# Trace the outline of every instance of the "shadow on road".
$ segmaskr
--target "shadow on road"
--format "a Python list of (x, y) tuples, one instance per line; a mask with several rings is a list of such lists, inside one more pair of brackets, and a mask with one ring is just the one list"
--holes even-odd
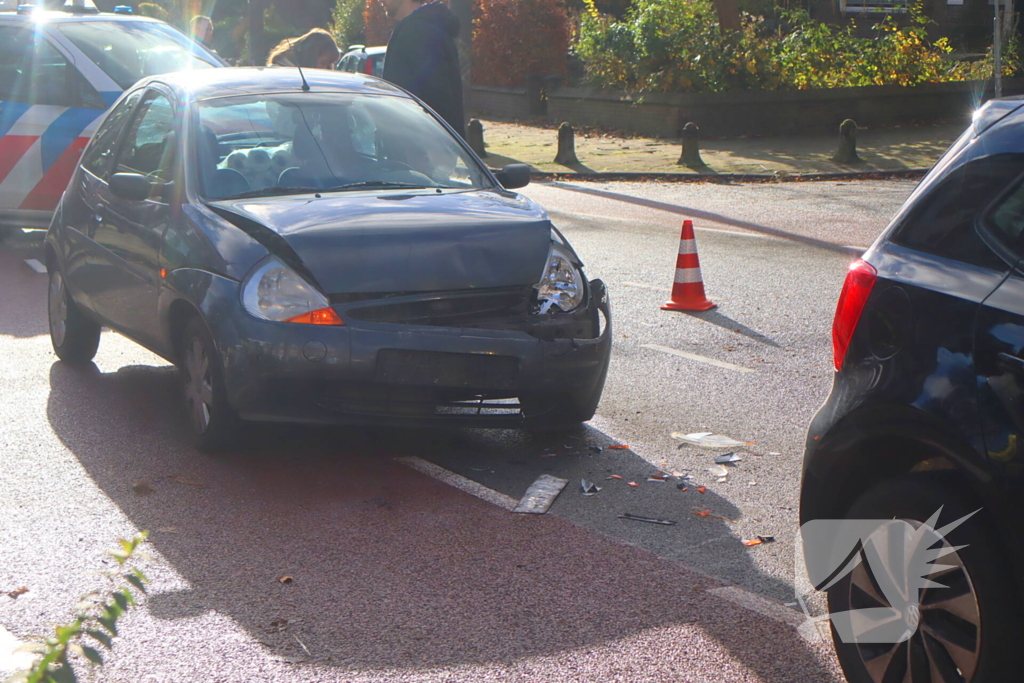
[[(506, 663), (618, 643), (621, 657), (644, 659), (627, 643), (653, 630), (680, 638), (663, 665), (683, 678), (694, 659), (686, 634), (712, 637), (744, 667), (766, 681), (824, 681), (833, 679), (794, 631), (706, 593), (717, 582), (555, 516), (512, 515), (395, 463), (390, 456), (413, 455), (435, 459), (443, 451), (491, 448), (500, 457), (521, 458), (530, 466), (523, 481), (539, 473), (536, 450), (524, 456), (517, 441), (495, 450), (487, 432), (254, 427), (241, 449), (214, 457), (188, 447), (175, 374), (171, 367), (130, 366), (102, 374), (95, 365), (77, 369), (58, 362), (50, 367), (47, 417), (53, 430), (95, 482), (138, 528), (150, 530), (152, 545), (189, 584), (190, 590), (152, 595), (147, 608), (158, 619), (179, 620), (214, 611), (237, 621), (274, 655), (348, 671)], [(700, 504), (730, 514), (731, 504), (710, 494)], [(708, 518), (702, 533), (729, 534), (723, 523)], [(729, 562), (751, 563), (739, 543)], [(611, 450), (616, 457), (640, 460), (631, 454)]]

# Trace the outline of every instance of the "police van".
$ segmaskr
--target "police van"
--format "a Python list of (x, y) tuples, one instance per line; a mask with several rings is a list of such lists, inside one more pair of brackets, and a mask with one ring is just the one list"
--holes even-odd
[(88, 141), (105, 112), (122, 93), (142, 77), (174, 71), (225, 66), (225, 62), (165, 22), (131, 14), (131, 7), (114, 7), (112, 12), (100, 12), (91, 0), (41, 1), (38, 6), (13, 4), (8, 0), (0, 0), (0, 229), (15, 227), (46, 227)]

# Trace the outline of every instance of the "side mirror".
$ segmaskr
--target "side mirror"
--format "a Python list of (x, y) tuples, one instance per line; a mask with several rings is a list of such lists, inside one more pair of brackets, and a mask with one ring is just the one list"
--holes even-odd
[(133, 173), (116, 173), (110, 178), (109, 185), (112, 193), (121, 198), (136, 201), (143, 201), (149, 199), (154, 193), (154, 184), (144, 175)]
[(530, 167), (525, 164), (509, 164), (495, 172), (495, 176), (504, 188), (509, 190), (524, 187), (529, 184), (531, 174)]

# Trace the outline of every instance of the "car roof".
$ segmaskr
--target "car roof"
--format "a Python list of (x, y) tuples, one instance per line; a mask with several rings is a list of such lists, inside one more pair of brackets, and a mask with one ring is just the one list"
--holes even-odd
[(387, 46), (379, 46), (367, 47), (362, 46), (358, 47), (350, 47), (345, 53), (345, 55), (351, 54), (364, 53), (371, 55), (378, 55), (386, 52)]
[[(219, 97), (261, 94), (301, 92), (303, 82), (296, 67), (230, 67), (178, 72), (151, 77), (140, 81), (139, 85), (156, 82), (165, 84), (175, 91), (179, 98), (187, 100), (201, 100)], [(350, 92), (394, 95), (409, 98), (408, 94), (393, 84), (368, 75), (318, 69), (304, 69), (303, 74), (312, 92)]]
[(78, 13), (56, 10), (35, 10), (31, 12), (0, 11), (0, 21), (7, 21), (25, 23), (35, 23), (41, 21), (47, 23), (92, 22), (96, 21), (113, 22), (137, 22), (142, 21), (164, 23), (152, 18), (136, 14), (104, 13)]

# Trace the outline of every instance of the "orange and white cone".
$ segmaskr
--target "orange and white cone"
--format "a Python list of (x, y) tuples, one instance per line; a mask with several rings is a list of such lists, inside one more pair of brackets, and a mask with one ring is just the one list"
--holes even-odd
[(692, 220), (685, 220), (683, 223), (674, 281), (670, 300), (661, 306), (661, 310), (694, 311), (705, 311), (717, 306), (706, 298), (700, 267)]

